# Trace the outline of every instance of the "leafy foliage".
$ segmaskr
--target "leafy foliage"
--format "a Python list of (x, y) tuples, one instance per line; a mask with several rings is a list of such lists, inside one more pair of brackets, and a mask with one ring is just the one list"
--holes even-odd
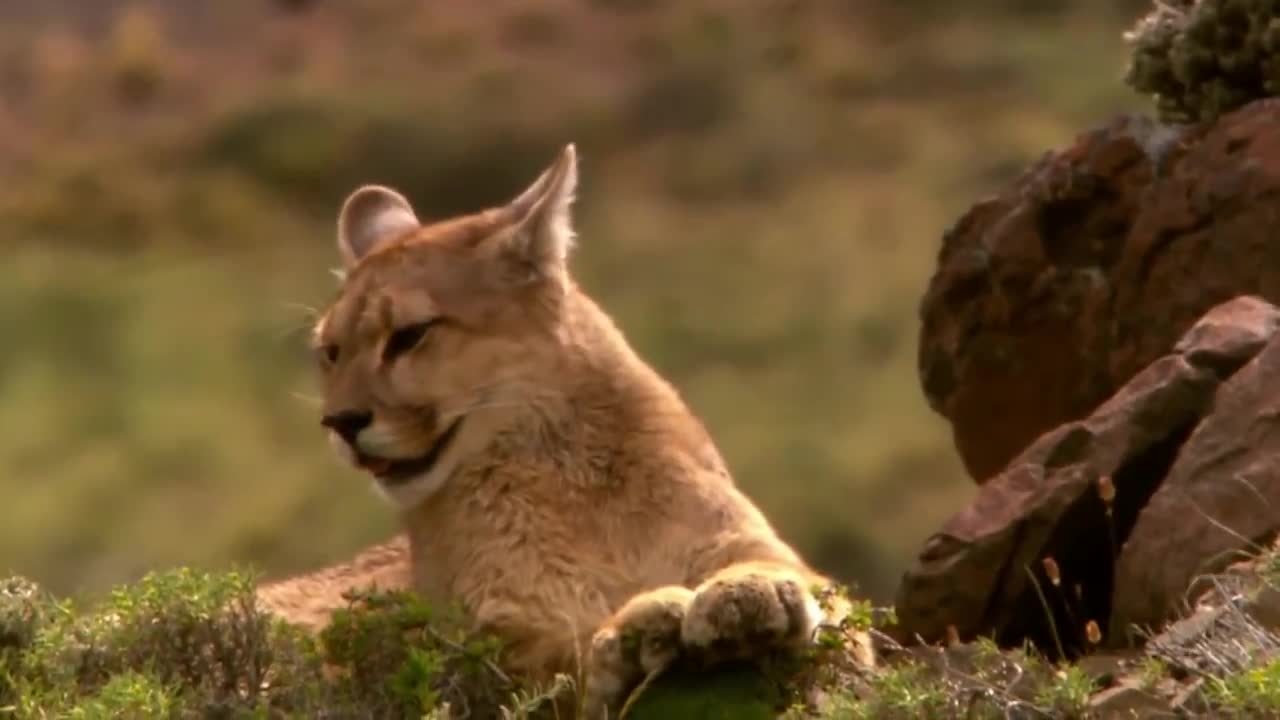
[(86, 610), (47, 595), (22, 577), (6, 579), (0, 601), (0, 707), (16, 718), (287, 717), (420, 718), (431, 712), (455, 712), (444, 717), (492, 717), (507, 707), (512, 717), (526, 717), (549, 705), (550, 696), (531, 694), (498, 669), (500, 646), (494, 639), (470, 635), (456, 614), (435, 614), (408, 594), (371, 592), (352, 596), (350, 603), (317, 638), (261, 612), (255, 605), (252, 576), (245, 573), (206, 574), (180, 569), (148, 575), (134, 585), (117, 587), (102, 603)]
[(1275, 659), (1262, 666), (1222, 678), (1213, 678), (1205, 690), (1212, 704), (1221, 709), (1227, 717), (1266, 718), (1280, 716), (1280, 659)]
[(1207, 121), (1256, 99), (1273, 96), (1280, 92), (1280, 4), (1274, 0), (1157, 0), (1151, 12), (1140, 20), (1126, 37), (1132, 45), (1132, 55), (1125, 79), (1138, 92), (1152, 96), (1163, 119), (1179, 122)]

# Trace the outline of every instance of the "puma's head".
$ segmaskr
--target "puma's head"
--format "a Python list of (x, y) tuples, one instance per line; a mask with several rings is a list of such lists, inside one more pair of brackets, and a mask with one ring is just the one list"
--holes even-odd
[(341, 290), (314, 328), (314, 348), (323, 375), (323, 423), (340, 454), (376, 477), (381, 490), (400, 506), (414, 506), (441, 487), (466, 453), (476, 451), (501, 427), (507, 413), (516, 412), (549, 387), (564, 363), (565, 311), (578, 297), (565, 265), (573, 237), (571, 210), (577, 178), (576, 150), (570, 144), (530, 186), (507, 204), (469, 215), (423, 224), (402, 194), (382, 186), (361, 186), (344, 201), (338, 220), (338, 246), (345, 265)]

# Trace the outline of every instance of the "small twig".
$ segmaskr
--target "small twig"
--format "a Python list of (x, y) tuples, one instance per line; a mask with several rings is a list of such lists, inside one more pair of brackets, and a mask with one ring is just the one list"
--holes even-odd
[(667, 669), (664, 667), (649, 673), (644, 679), (629, 695), (623, 706), (619, 712), (618, 720), (625, 720), (633, 705), (647, 688)]
[[(433, 628), (428, 625), (422, 625), (420, 628), (438, 642), (457, 652), (466, 654), (466, 649), (461, 645), (443, 636)], [(513, 686), (514, 684), (510, 677), (488, 658), (480, 658), (481, 663), (501, 681), (509, 686)]]
[(1065, 650), (1062, 644), (1053, 614), (1046, 597), (1034, 573), (1028, 566), (1024, 565), (1024, 570), (1028, 575), (1045, 612), (1059, 657), (1065, 659), (1066, 655)]

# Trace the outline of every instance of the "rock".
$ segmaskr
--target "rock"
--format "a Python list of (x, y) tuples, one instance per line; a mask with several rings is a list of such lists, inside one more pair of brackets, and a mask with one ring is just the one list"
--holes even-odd
[(1110, 269), (1117, 261), (1140, 198), (1154, 174), (1154, 162), (1146, 147), (1160, 129), (1153, 121), (1123, 116), (1104, 127), (1081, 135), (1068, 150), (1044, 157), (1004, 194), (977, 204), (945, 235), (935, 272), (922, 303), (918, 365), (925, 394), (931, 406), (950, 420), (958, 449), (970, 474), (981, 481), (997, 471), (1040, 433), (1085, 414), (1114, 389), (1100, 359), (1106, 356), (1109, 328), (1105, 319), (1112, 292), (1108, 282)]
[[(1053, 656), (1063, 651), (1070, 656), (1091, 645), (1082, 629), (1092, 619), (1106, 632), (1112, 614), (1113, 564), (1140, 513), (1178, 457), (1180, 449), (1208, 411), (1225, 378), (1245, 377), (1248, 366), (1233, 377), (1232, 373), (1262, 349), (1255, 365), (1270, 351), (1269, 339), (1280, 325), (1280, 310), (1252, 297), (1240, 297), (1212, 309), (1160, 358), (1153, 362), (1083, 420), (1069, 422), (1043, 435), (979, 489), (973, 501), (927, 541), (916, 562), (904, 575), (896, 597), (898, 624), (893, 630), (898, 641), (940, 642), (952, 624), (962, 640), (990, 634), (1004, 647), (1030, 640)], [(1102, 478), (1108, 479), (1113, 497), (1109, 508), (1099, 491)], [(1055, 584), (1043, 561), (1051, 557), (1059, 581)], [(1186, 511), (1161, 516), (1167, 523), (1186, 518)], [(1103, 646), (1119, 640), (1114, 631), (1103, 634)], [(1257, 512), (1257, 500), (1245, 505)]]
[(1210, 671), (1215, 668), (1205, 667), (1201, 645), (1204, 639), (1212, 635), (1221, 626), (1228, 625), (1230, 608), (1224, 605), (1204, 606), (1169, 624), (1146, 642), (1146, 650), (1182, 674), (1189, 676)]
[(1280, 302), (1280, 271), (1272, 230), (1280, 221), (1280, 208), (1274, 198), (1280, 191), (1280, 100), (1263, 100), (1228, 115), (1189, 140), (1185, 151), (1144, 198), (1111, 278), (1115, 293), (1111, 316), (1110, 378), (1121, 381), (1167, 350), (1177, 337), (1213, 306), (1238, 295), (1258, 295), (1271, 302)]
[(1078, 137), (1068, 149), (1045, 156), (999, 196), (979, 202), (945, 234), (936, 270), (922, 303), (918, 365), (924, 392), (932, 407), (950, 421), (958, 450), (971, 476), (981, 483), (997, 473), (1030, 442), (1058, 425), (1084, 417), (1148, 365), (1171, 350), (1176, 340), (1210, 308), (1235, 296), (1252, 294), (1280, 303), (1280, 267), (1271, 235), (1280, 213), (1280, 98), (1252, 102), (1209, 125), (1180, 128), (1126, 115)]
[[(1228, 379), (1217, 392), (1211, 410), (1185, 442), (1163, 483), (1140, 512), (1117, 561), (1111, 633), (1123, 632), (1131, 625), (1158, 627), (1182, 613), (1187, 589), (1198, 575), (1222, 571), (1228, 563), (1280, 532), (1280, 336), (1275, 336), (1251, 361)], [(1251, 308), (1254, 330), (1274, 330), (1278, 320), (1275, 309)]]
[(1240, 296), (1210, 310), (1179, 340), (1174, 349), (1188, 358), (1192, 364), (1214, 370), (1223, 378), (1232, 375), (1246, 362), (1258, 354), (1280, 327), (1280, 309), (1255, 296)]
[(1189, 717), (1201, 716), (1210, 709), (1204, 701), (1203, 690), (1205, 682), (1204, 678), (1196, 678), (1183, 685), (1177, 692), (1170, 702), (1171, 709), (1176, 713), (1175, 717)]
[(1133, 660), (1134, 653), (1096, 653), (1080, 657), (1075, 663), (1078, 668), (1091, 678), (1098, 687), (1109, 688), (1118, 683)]
[[(895, 635), (905, 642), (917, 635), (928, 643), (940, 640), (951, 623), (963, 639), (994, 632), (1000, 644), (1017, 643), (1018, 636), (1031, 638), (1044, 648), (1054, 645), (1057, 632), (1047, 621), (1065, 620), (1064, 595), (1077, 583), (1089, 589), (1089, 619), (1097, 619), (1091, 609), (1103, 609), (1110, 591), (1109, 532), (1095, 483), (1104, 475), (1111, 476), (1117, 492), (1116, 506), (1131, 515), (1158, 481), (1169, 458), (1211, 397), (1218, 380), (1213, 374), (1193, 367), (1176, 354), (1152, 365), (1091, 418), (1063, 426), (1041, 438), (1010, 464), (1009, 468), (982, 487), (973, 501), (929, 539), (914, 565), (905, 573), (895, 601), (898, 618)], [(1064, 584), (1053, 588), (1041, 564), (1045, 557), (1054, 557)], [(1048, 597), (1041, 601), (1030, 576)], [(1044, 604), (1058, 606), (1057, 612), (1045, 613)]]
[(1274, 633), (1280, 633), (1280, 587), (1272, 585), (1265, 585), (1256, 591), (1255, 595), (1249, 599), (1245, 609), (1259, 625)]
[(1090, 699), (1089, 706), (1091, 716), (1102, 718), (1145, 718), (1167, 716), (1171, 713), (1169, 704), (1156, 695), (1133, 684), (1125, 683), (1094, 694)]
[(1219, 582), (1201, 598), (1194, 610), (1167, 625), (1159, 632), (1146, 641), (1144, 651), (1159, 660), (1174, 673), (1183, 677), (1223, 677), (1257, 668), (1260, 662), (1280, 657), (1280, 635), (1267, 631), (1250, 611), (1246, 586), (1264, 584), (1261, 577), (1248, 578), (1231, 578), (1224, 575), (1218, 577)]

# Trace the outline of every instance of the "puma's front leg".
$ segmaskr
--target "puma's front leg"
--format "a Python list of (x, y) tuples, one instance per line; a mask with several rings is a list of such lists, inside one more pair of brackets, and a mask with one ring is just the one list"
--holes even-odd
[(689, 657), (708, 664), (732, 658), (752, 659), (782, 648), (801, 648), (810, 640), (821, 617), (820, 606), (807, 587), (806, 573), (778, 563), (741, 563), (718, 572), (694, 589), (672, 585), (643, 593), (626, 602), (593, 636), (587, 669), (584, 701), (588, 720), (616, 719), (626, 699), (645, 678), (665, 669), (680, 657)]
[(601, 720), (617, 717), (627, 697), (647, 676), (665, 670), (680, 654), (682, 630), (687, 609), (694, 597), (694, 592), (686, 587), (668, 586), (635, 596), (620, 608), (593, 636), (587, 662), (584, 694), (585, 715), (588, 720)]

